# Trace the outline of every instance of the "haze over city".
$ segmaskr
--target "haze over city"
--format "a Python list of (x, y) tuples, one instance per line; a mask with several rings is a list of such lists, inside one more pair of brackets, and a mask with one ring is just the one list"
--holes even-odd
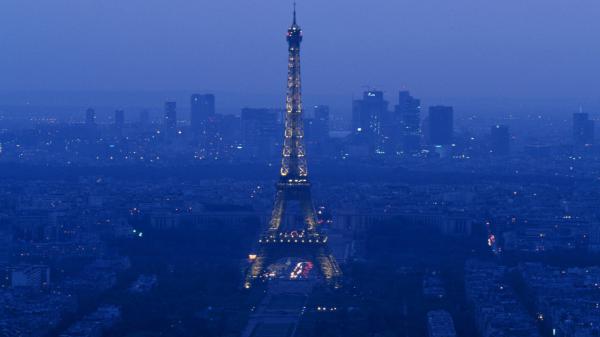
[[(525, 114), (523, 107), (545, 108), (556, 114), (559, 109), (577, 109), (581, 104), (591, 110), (600, 108), (595, 94), (600, 90), (599, 66), (600, 48), (595, 41), (600, 30), (600, 4), (595, 0), (559, 1), (528, 0), (486, 1), (469, 0), (452, 2), (442, 0), (420, 1), (327, 1), (305, 0), (298, 4), (311, 38), (304, 46), (304, 84), (306, 100), (315, 104), (326, 98), (334, 101), (337, 110), (349, 110), (348, 100), (368, 87), (391, 93), (405, 87), (432, 101), (452, 100), (472, 113), (502, 113), (506, 106)], [(0, 43), (3, 52), (0, 56), (0, 89), (6, 103), (17, 104), (27, 101), (36, 105), (114, 105), (137, 106), (147, 104), (141, 97), (144, 91), (157, 91), (163, 99), (199, 90), (215, 92), (230, 98), (218, 106), (227, 114), (250, 101), (272, 106), (280, 103), (284, 88), (280, 73), (285, 70), (285, 50), (280, 48), (281, 26), (285, 24), (290, 2), (277, 0), (243, 1), (142, 0), (119, 1), (13, 1), (3, 1), (0, 17)], [(116, 94), (122, 91), (129, 92), (128, 96)]]
[(600, 337), (600, 150), (597, 134), (600, 106), (599, 55), (600, 5), (592, 1), (379, 1), (313, 1), (56, 0), (43, 2), (9, 0), (0, 6), (0, 337)]

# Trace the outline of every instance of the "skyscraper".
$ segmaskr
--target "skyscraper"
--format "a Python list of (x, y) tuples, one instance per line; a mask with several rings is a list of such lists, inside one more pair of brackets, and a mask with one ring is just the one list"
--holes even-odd
[(207, 123), (208, 119), (215, 114), (215, 96), (211, 94), (201, 95), (203, 94), (193, 94), (191, 97), (191, 125), (193, 130), (198, 131), (202, 130), (203, 126)]
[(585, 145), (594, 143), (595, 129), (595, 125), (594, 121), (589, 119), (589, 115), (586, 113), (581, 112), (573, 114), (573, 140), (576, 145)]
[(510, 135), (508, 126), (504, 125), (496, 125), (491, 127), (491, 153), (497, 155), (508, 155), (510, 151)]
[(429, 108), (428, 124), (429, 144), (432, 145), (448, 145), (452, 144), (453, 138), (453, 108), (448, 106), (433, 106)]
[[(294, 18), (292, 26), (288, 30), (287, 38), (288, 44), (288, 80), (286, 100), (285, 130), (279, 181), (276, 185), (276, 195), (271, 217), (268, 228), (259, 240), (259, 252), (253, 256), (253, 262), (248, 271), (245, 285), (248, 289), (253, 281), (261, 277), (270, 262), (277, 261), (278, 258), (294, 256), (309, 259), (318, 266), (323, 277), (328, 281), (336, 285), (341, 273), (339, 266), (330, 251), (327, 242), (327, 235), (319, 230), (311, 194), (311, 185), (309, 180), (304, 139), (304, 129), (301, 90), (300, 65), (300, 44), (303, 38), (302, 31), (296, 22), (296, 14), (294, 9)], [(292, 203), (298, 204), (302, 220), (301, 224), (294, 223), (285, 225), (284, 221)]]
[(395, 107), (394, 121), (394, 125), (400, 127), (400, 141), (401, 149), (406, 152), (415, 152), (419, 150), (421, 141), (420, 113), (421, 109), (421, 104), (420, 100), (415, 98), (407, 91), (400, 91), (398, 97), (398, 103)]
[(87, 125), (91, 126), (96, 124), (96, 113), (94, 109), (92, 108), (88, 108), (86, 111), (86, 117), (85, 121), (86, 125)]
[(362, 99), (353, 101), (353, 115), (352, 119), (353, 123), (353, 132), (358, 133), (362, 133), (375, 136), (380, 136), (384, 134), (382, 128), (388, 113), (388, 102), (384, 100), (383, 93), (382, 91), (364, 91)]
[(175, 127), (177, 123), (176, 108), (176, 102), (172, 101), (167, 101), (166, 103), (165, 101), (164, 120), (164, 125), (167, 127), (172, 128), (170, 127)]

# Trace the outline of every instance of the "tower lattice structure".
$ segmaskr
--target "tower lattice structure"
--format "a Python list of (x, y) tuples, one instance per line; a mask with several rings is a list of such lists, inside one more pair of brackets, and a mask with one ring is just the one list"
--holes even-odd
[[(265, 273), (265, 269), (269, 263), (283, 257), (298, 257), (310, 259), (318, 266), (323, 277), (329, 282), (337, 286), (342, 273), (340, 267), (331, 253), (327, 243), (328, 237), (318, 229), (314, 207), (312, 200), (304, 140), (304, 131), (300, 68), (300, 46), (303, 36), (302, 31), (296, 20), (296, 12), (294, 7), (293, 23), (287, 32), (288, 52), (289, 50), (284, 141), (279, 181), (277, 182), (275, 200), (268, 228), (260, 238), (258, 243), (259, 249), (246, 276), (245, 287), (249, 288), (254, 280), (258, 279)], [(282, 223), (286, 216), (286, 210), (291, 202), (298, 202), (303, 221), (303, 229), (287, 232), (282, 230)]]

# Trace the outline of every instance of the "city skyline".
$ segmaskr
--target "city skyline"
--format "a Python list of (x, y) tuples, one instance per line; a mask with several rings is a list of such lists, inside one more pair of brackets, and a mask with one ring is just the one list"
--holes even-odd
[[(579, 13), (588, 0), (570, 4), (538, 0), (479, 3), (469, 0), (458, 3), (375, 0), (367, 3), (335, 0), (315, 6), (316, 0), (289, 1), (261, 0), (255, 3), (178, 0), (79, 1), (55, 0), (55, 6), (6, 3), (10, 14), (0, 14), (0, 25), (23, 28), (2, 37), (10, 52), (0, 55), (0, 72), (9, 71), (0, 82), (0, 337), (490, 337), (600, 337), (600, 143), (597, 136), (600, 91), (595, 91), (595, 63), (580, 62), (598, 52), (583, 46), (598, 22), (590, 20), (600, 5)], [(380, 78), (384, 83), (363, 87), (356, 83)], [(434, 97), (442, 92), (447, 95), (465, 93), (465, 98)], [(65, 84), (80, 86), (77, 91), (60, 91)], [(111, 91), (84, 91), (111, 84)], [(509, 95), (480, 98), (486, 91)], [(125, 89), (135, 84), (147, 88), (139, 92)], [(406, 87), (395, 87), (401, 79), (414, 83)], [(39, 85), (52, 86), (54, 91), (37, 90)], [(557, 95), (540, 99), (535, 92)], [(191, 83), (210, 83), (212, 90)], [(14, 91), (1, 91), (10, 82)]]

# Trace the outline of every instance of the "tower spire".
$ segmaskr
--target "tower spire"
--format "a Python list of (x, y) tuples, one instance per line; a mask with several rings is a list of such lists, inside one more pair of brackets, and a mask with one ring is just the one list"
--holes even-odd
[(296, 1), (294, 1), (293, 6), (293, 24), (296, 25)]

